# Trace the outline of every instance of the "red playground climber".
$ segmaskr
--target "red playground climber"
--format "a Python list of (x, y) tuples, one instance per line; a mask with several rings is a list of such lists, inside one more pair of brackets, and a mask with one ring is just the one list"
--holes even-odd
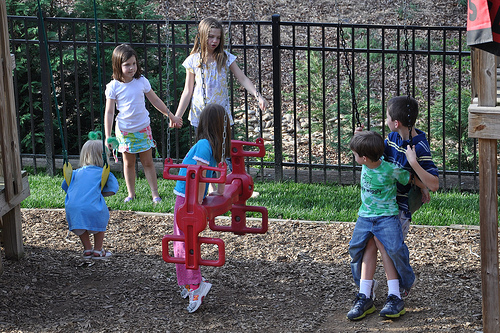
[[(225, 262), (225, 251), (224, 242), (218, 238), (200, 237), (199, 233), (206, 229), (207, 223), (213, 231), (225, 231), (243, 235), (247, 233), (267, 233), (268, 221), (268, 213), (266, 207), (247, 206), (245, 201), (251, 197), (254, 187), (253, 179), (245, 170), (244, 157), (264, 157), (265, 151), (263, 139), (259, 138), (254, 143), (235, 140), (231, 140), (231, 155), (233, 170), (231, 174), (227, 175), (226, 165), (222, 164), (219, 168), (200, 165), (191, 165), (173, 164), (172, 159), (166, 159), (162, 176), (166, 179), (186, 181), (185, 203), (179, 209), (176, 216), (177, 224), (183, 235), (164, 235), (162, 242), (162, 253), (164, 261), (170, 263), (184, 263), (188, 269), (198, 269), (199, 265), (214, 266), (222, 266)], [(210, 195), (206, 197), (201, 205), (197, 202), (199, 182), (212, 183), (225, 183), (224, 195)], [(218, 245), (218, 260), (210, 260), (201, 258), (200, 246), (204, 243)], [(186, 258), (171, 257), (168, 243), (172, 241), (184, 241)], [(262, 214), (262, 222), (260, 227), (247, 227), (246, 222), (246, 212), (258, 212)], [(230, 226), (215, 225), (215, 217), (222, 215), (231, 210), (232, 222)], [(201, 175), (205, 169), (220, 172), (220, 178), (206, 178)], [(171, 169), (179, 169), (187, 168), (186, 176), (180, 176), (169, 173)], [(257, 151), (244, 150), (244, 146), (251, 147), (258, 147)]]

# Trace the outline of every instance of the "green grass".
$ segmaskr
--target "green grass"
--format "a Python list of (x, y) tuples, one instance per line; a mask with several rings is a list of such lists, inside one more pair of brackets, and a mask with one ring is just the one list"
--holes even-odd
[[(360, 204), (359, 186), (340, 186), (332, 184), (305, 184), (289, 182), (276, 183), (272, 182), (255, 182), (255, 189), (260, 195), (247, 201), (247, 205), (267, 207), (270, 218), (318, 221), (334, 221), (355, 222)], [(454, 191), (446, 192), (431, 193), (431, 202), (422, 206), (413, 216), (414, 224), (442, 226), (457, 224), (464, 225), (479, 225), (479, 195), (472, 193), (462, 193)], [(137, 199), (125, 204), (123, 200), (127, 194), (125, 182), (120, 173), (115, 173), (121, 187), (116, 195), (106, 198), (108, 206), (113, 210), (130, 210), (135, 211), (173, 213), (175, 198), (173, 191), (175, 181), (158, 178), (159, 192), (163, 199), (159, 205), (153, 205), (148, 184), (144, 177), (139, 176), (136, 182), (136, 191)], [(21, 208), (64, 208), (65, 193), (61, 188), (62, 176), (51, 177), (41, 174), (29, 176), (30, 191), (31, 195), (21, 203)]]

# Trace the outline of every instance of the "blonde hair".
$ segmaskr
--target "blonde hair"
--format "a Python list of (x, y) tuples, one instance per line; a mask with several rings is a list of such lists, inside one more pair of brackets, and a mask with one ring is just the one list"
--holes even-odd
[[(91, 165), (102, 167), (104, 166), (103, 155), (102, 157), (103, 149), (103, 144), (102, 140), (89, 140), (84, 144), (80, 153), (80, 167)], [(106, 152), (108, 155), (108, 151), (106, 148)]]
[(199, 23), (198, 28), (198, 33), (196, 36), (193, 49), (192, 48), (191, 54), (200, 53), (200, 63), (199, 68), (203, 64), (207, 65), (208, 59), (208, 38), (211, 29), (218, 29), (221, 31), (220, 42), (217, 48), (213, 51), (213, 56), (217, 64), (217, 69), (220, 74), (223, 67), (227, 62), (227, 55), (224, 51), (224, 32), (222, 24), (217, 20), (213, 18), (205, 18)]
[(133, 56), (135, 56), (136, 60), (137, 69), (135, 75), (134, 73), (134, 78), (140, 78), (142, 74), (142, 70), (138, 60), (138, 57), (136, 52), (130, 45), (126, 44), (121, 44), (114, 49), (112, 56), (112, 67), (113, 71), (112, 78), (120, 82), (124, 82), (123, 78), (122, 65), (125, 62)]

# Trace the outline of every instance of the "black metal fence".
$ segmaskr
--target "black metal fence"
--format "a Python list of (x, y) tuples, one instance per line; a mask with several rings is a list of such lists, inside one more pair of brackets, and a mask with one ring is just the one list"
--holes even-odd
[[(234, 138), (250, 141), (262, 136), (268, 145), (266, 158), (247, 161), (255, 175), (264, 179), (315, 182), (353, 183), (359, 172), (347, 146), (358, 119), (368, 129), (378, 131), (386, 137), (385, 110), (388, 99), (406, 92), (407, 84), (420, 105), (420, 118), (416, 126), (427, 133), (435, 161), (441, 172), (442, 187), (478, 190), (476, 141), (467, 137), (467, 109), (471, 101), (470, 88), (470, 51), (466, 45), (466, 27), (431, 27), (282, 22), (277, 14), (268, 22), (224, 21), (229, 50), (238, 56), (237, 63), (272, 105), (264, 112), (258, 109), (257, 103), (235, 80), (231, 79), (230, 96), (235, 123)], [(196, 33), (196, 21), (116, 20), (98, 20), (101, 78), (98, 74), (94, 19), (45, 18), (45, 26), (47, 33), (52, 72), (59, 104), (57, 108), (53, 105), (50, 77), (37, 17), (9, 16), (10, 46), (16, 60), (14, 75), (22, 157), (36, 168), (41, 157), (49, 172), (55, 168), (55, 160), (61, 157), (63, 142), (70, 156), (77, 156), (88, 132), (100, 127), (104, 86), (111, 78), (111, 52), (120, 43), (130, 43), (138, 52), (145, 76), (151, 81), (154, 90), (175, 112), (184, 84), (185, 73), (182, 63), (189, 53)], [(166, 118), (149, 107), (154, 135), (158, 146), (158, 161), (167, 156), (180, 160), (192, 141), (192, 132), (189, 126), (169, 131)], [(60, 111), (61, 126), (57, 123), (56, 109)]]

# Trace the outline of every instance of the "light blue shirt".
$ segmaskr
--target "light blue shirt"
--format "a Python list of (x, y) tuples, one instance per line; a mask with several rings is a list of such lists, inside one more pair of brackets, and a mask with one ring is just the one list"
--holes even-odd
[[(62, 182), (62, 189), (66, 192), (65, 205), (66, 217), (69, 226), (69, 230), (80, 229), (100, 232), (105, 231), (110, 217), (108, 208), (101, 192), (102, 167), (90, 165), (79, 168), (73, 171), (69, 188), (65, 180)], [(117, 193), (119, 186), (118, 181), (114, 175), (110, 172), (107, 182), (103, 188), (103, 192), (110, 192)]]
[[(196, 165), (198, 161), (206, 164), (212, 167), (216, 167), (217, 163), (213, 155), (212, 147), (207, 139), (201, 139), (190, 149), (183, 160), (182, 164)], [(185, 197), (186, 181), (177, 181), (176, 185), (174, 189), (174, 194), (180, 196)], [(185, 176), (187, 172), (187, 168), (181, 168), (178, 175)], [(213, 177), (213, 171), (207, 169), (206, 177), (211, 178)], [(208, 182), (205, 188), (204, 198), (206, 196), (208, 187)]]

